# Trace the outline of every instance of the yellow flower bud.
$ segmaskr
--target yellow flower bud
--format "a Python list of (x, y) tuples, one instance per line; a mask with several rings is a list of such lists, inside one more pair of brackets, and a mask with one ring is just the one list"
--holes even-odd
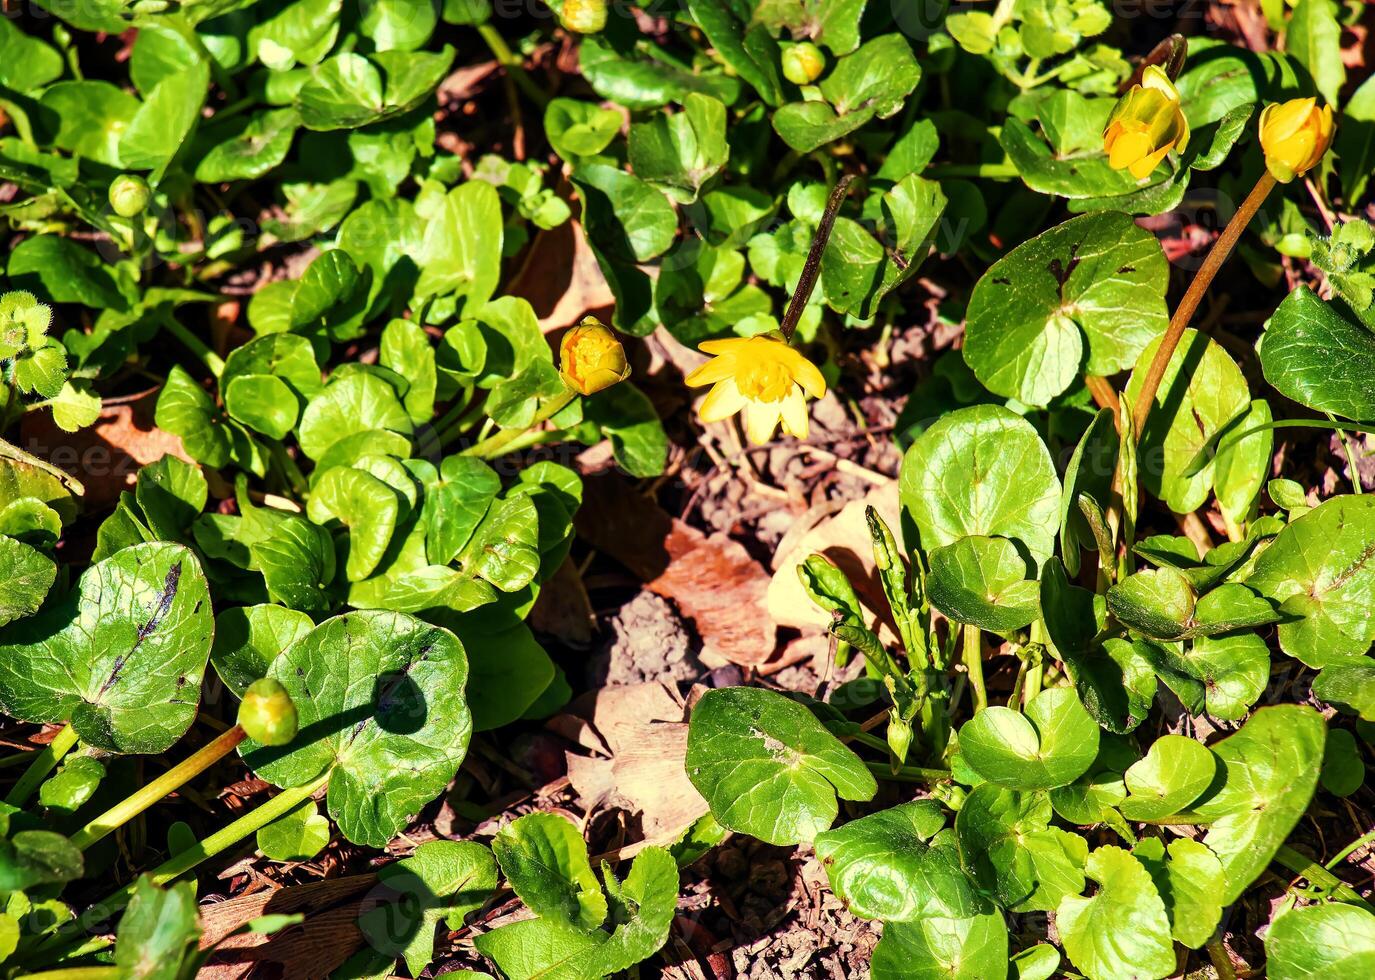
[(1133, 86), (1117, 103), (1111, 114), (1103, 135), (1103, 145), (1110, 166), (1115, 170), (1128, 169), (1137, 180), (1146, 179), (1170, 151), (1183, 152), (1189, 140), (1190, 129), (1182, 108), (1178, 91), (1162, 69), (1153, 65), (1145, 69), (1141, 83)]
[(1266, 106), (1260, 117), (1259, 132), (1267, 169), (1278, 182), (1287, 183), (1316, 165), (1328, 149), (1334, 133), (1334, 120), (1331, 106), (1317, 107), (1316, 99), (1310, 97)]
[(628, 378), (631, 372), (623, 346), (612, 331), (590, 316), (563, 336), (560, 348), (561, 376), (570, 388), (583, 395), (591, 395)]
[(250, 685), (244, 695), (238, 712), (238, 723), (254, 741), (267, 746), (282, 746), (287, 744), (295, 737), (298, 727), (298, 717), (296, 708), (289, 694), (281, 683), (271, 678), (261, 678)]
[(564, 0), (561, 13), (561, 21), (568, 30), (582, 34), (593, 34), (601, 32), (606, 26), (608, 14), (606, 0)]
[(821, 75), (825, 67), (825, 56), (817, 46), (810, 42), (802, 42), (783, 49), (781, 64), (784, 77), (797, 86), (809, 85)]

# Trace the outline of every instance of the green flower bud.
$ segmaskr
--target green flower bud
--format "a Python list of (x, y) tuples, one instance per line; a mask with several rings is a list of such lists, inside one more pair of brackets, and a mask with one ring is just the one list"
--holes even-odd
[(245, 693), (238, 714), (238, 723), (253, 740), (266, 746), (280, 746), (288, 744), (296, 735), (298, 727), (297, 711), (291, 698), (281, 683), (271, 678), (261, 678), (251, 684)]
[(108, 195), (110, 205), (117, 214), (126, 218), (136, 217), (146, 209), (150, 198), (150, 190), (144, 178), (134, 175), (121, 175), (110, 184)]
[(608, 14), (606, 0), (564, 0), (561, 13), (561, 21), (566, 29), (581, 34), (593, 34), (601, 32), (606, 26)]
[(826, 61), (824, 54), (816, 45), (810, 42), (801, 42), (785, 49), (782, 54), (781, 64), (784, 77), (789, 81), (798, 86), (808, 85), (815, 81), (825, 69)]

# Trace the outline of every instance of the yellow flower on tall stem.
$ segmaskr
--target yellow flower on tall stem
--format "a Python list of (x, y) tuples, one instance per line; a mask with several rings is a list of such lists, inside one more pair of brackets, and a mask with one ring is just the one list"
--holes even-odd
[(1309, 97), (1266, 106), (1260, 117), (1259, 132), (1267, 169), (1276, 180), (1287, 183), (1308, 171), (1319, 162), (1331, 143), (1334, 130), (1333, 111), (1331, 105), (1318, 108), (1316, 99)]
[(1109, 166), (1117, 170), (1126, 169), (1138, 180), (1147, 178), (1170, 151), (1183, 152), (1190, 138), (1190, 128), (1182, 109), (1180, 95), (1166, 72), (1156, 65), (1150, 65), (1144, 70), (1141, 83), (1133, 86), (1117, 103), (1111, 114), (1103, 135), (1104, 150), (1108, 155)]
[(768, 443), (781, 421), (784, 432), (798, 438), (805, 438), (810, 430), (806, 394), (816, 398), (825, 397), (826, 383), (819, 369), (784, 341), (765, 336), (730, 338), (705, 342), (699, 348), (715, 357), (686, 376), (685, 383), (693, 387), (712, 385), (698, 412), (703, 423), (720, 421), (743, 412), (746, 433), (752, 444)]

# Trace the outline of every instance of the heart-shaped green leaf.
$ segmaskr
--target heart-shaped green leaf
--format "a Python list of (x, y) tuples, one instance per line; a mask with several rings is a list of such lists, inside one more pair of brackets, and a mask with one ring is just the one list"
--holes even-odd
[(1163, 735), (1151, 744), (1146, 757), (1129, 768), (1125, 774), (1125, 782), (1130, 795), (1120, 806), (1121, 814), (1129, 820), (1146, 821), (1156, 820), (1185, 809), (1212, 784), (1218, 768), (1216, 757), (1200, 742), (1180, 735)]
[(1072, 963), (1090, 980), (1116, 980), (1131, 976), (1141, 980), (1159, 980), (1174, 972), (1175, 956), (1167, 909), (1146, 867), (1128, 851), (1112, 846), (1097, 848), (1088, 858), (1086, 874), (1099, 884), (1093, 897), (1068, 896), (1060, 904), (1056, 917), (1062, 943)]
[(1218, 776), (1206, 796), (1192, 807), (1192, 811), (1211, 824), (1203, 841), (1222, 861), (1226, 884), (1220, 899), (1224, 905), (1231, 904), (1260, 875), (1308, 807), (1316, 787), (1324, 751), (1326, 724), (1322, 716), (1312, 707), (1288, 704), (1263, 708), (1255, 712), (1240, 730), (1211, 747), (1221, 764)]
[(931, 603), (954, 622), (974, 625), (996, 633), (1008, 633), (1033, 621), (1039, 614), (1039, 586), (1034, 577), (1029, 577), (1028, 563), (1009, 539), (974, 535), (962, 538), (949, 545), (932, 550), (929, 557), (930, 569), (927, 580)]
[(301, 733), (283, 750), (245, 743), (243, 754), (248, 766), (278, 786), (296, 786), (310, 781), (328, 768), (329, 772), (328, 811), (348, 840), (370, 847), (383, 847), (419, 808), (439, 794), (454, 776), (466, 752), (472, 724), (466, 701), (467, 662), (461, 644), (453, 634), (404, 614), (360, 610), (329, 619), (292, 644), (274, 660), (268, 674), (283, 684), (297, 707)]
[(1281, 914), (1273, 920), (1265, 936), (1267, 976), (1273, 980), (1308, 980), (1315, 977), (1354, 978), (1370, 976), (1375, 969), (1375, 914), (1353, 905), (1333, 902), (1292, 909)]
[(874, 951), (871, 966), (872, 980), (1006, 980), (1008, 973), (1008, 931), (1001, 912), (995, 911), (962, 919), (930, 918), (909, 922), (895, 922), (885, 926), (882, 938)]
[(1089, 848), (1082, 837), (1051, 826), (1052, 806), (1045, 792), (1021, 793), (986, 783), (973, 788), (956, 816), (955, 827), (962, 863), (976, 883), (1005, 907), (1019, 911), (1052, 910), (1065, 895), (1078, 894), (1084, 887), (1083, 869)]
[(84, 742), (115, 753), (161, 753), (173, 745), (195, 718), (213, 631), (208, 588), (198, 560), (190, 550), (177, 544), (138, 544), (96, 564), (82, 574), (76, 588), (40, 614), (11, 624), (0, 636), (0, 705), (13, 717), (36, 722), (69, 722)]
[(833, 824), (838, 812), (837, 795), (848, 800), (868, 800), (878, 789), (874, 778), (855, 754), (836, 739), (802, 704), (774, 692), (749, 688), (730, 688), (706, 692), (694, 709), (690, 723), (686, 761), (689, 778), (710, 805), (713, 816), (724, 826), (779, 845), (810, 841)]
[(910, 921), (932, 917), (963, 918), (981, 912), (981, 903), (961, 869), (957, 850), (948, 844), (936, 847), (931, 840), (945, 825), (945, 816), (936, 802), (922, 799), (883, 810), (817, 835), (815, 846), (834, 892), (854, 914), (887, 922)]
[(1065, 390), (1079, 374), (1111, 375), (1132, 365), (1149, 342), (1164, 330), (1168, 318), (1164, 300), (1168, 266), (1156, 238), (1123, 213), (1107, 212), (1075, 218), (1020, 245), (989, 268), (974, 289), (968, 308), (964, 357), (980, 381), (993, 392), (1041, 407)]
[(1027, 705), (1024, 714), (1002, 706), (986, 707), (962, 726), (959, 733), (960, 751), (966, 763), (977, 773), (996, 785), (1019, 790), (1047, 789), (1071, 783), (1089, 768), (1098, 752), (1099, 729), (1071, 689), (1063, 688), (1045, 689)]
[(923, 548), (933, 549), (972, 535), (1009, 538), (1022, 543), (1039, 562), (1052, 554), (1059, 523), (1060, 486), (1048, 451), (1030, 423), (1001, 406), (979, 405), (953, 411), (927, 429), (905, 453), (901, 470), (901, 498), (904, 510), (917, 527)]

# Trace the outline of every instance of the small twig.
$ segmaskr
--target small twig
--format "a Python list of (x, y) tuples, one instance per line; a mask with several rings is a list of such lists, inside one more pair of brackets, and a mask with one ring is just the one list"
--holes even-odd
[(820, 271), (822, 259), (842, 203), (854, 178), (852, 174), (841, 177), (831, 194), (813, 240), (796, 288), (782, 322), (781, 329), (785, 341), (790, 342), (815, 287)]

